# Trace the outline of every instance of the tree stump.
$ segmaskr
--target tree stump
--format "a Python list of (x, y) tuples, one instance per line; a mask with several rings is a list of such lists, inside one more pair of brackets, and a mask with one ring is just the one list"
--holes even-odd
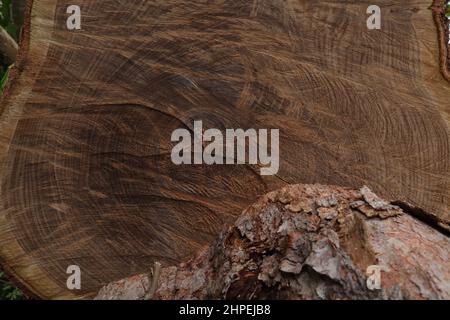
[[(338, 0), (322, 2), (303, 0), (206, 1), (184, 0), (147, 1), (79, 0), (82, 18), (81, 30), (68, 30), (66, 25), (68, 0), (30, 0), (17, 62), (1, 102), (0, 129), (0, 261), (5, 270), (29, 293), (44, 298), (90, 298), (107, 282), (145, 271), (156, 260), (167, 266), (181, 262), (215, 238), (225, 224), (235, 221), (237, 214), (261, 195), (288, 184), (317, 183), (358, 188), (364, 184), (385, 198), (396, 199), (422, 209), (428, 217), (440, 224), (449, 222), (450, 187), (449, 152), (450, 87), (440, 71), (440, 64), (447, 53), (439, 48), (443, 34), (436, 5), (430, 10), (431, 0), (403, 1), (377, 1), (382, 10), (382, 30), (367, 30), (367, 4)], [(224, 166), (175, 166), (170, 160), (171, 134), (177, 128), (192, 129), (194, 120), (202, 120), (206, 128), (280, 128), (280, 170), (275, 177), (261, 177), (257, 167), (248, 165)], [(82, 269), (82, 290), (72, 291), (66, 288), (67, 268), (76, 264)]]

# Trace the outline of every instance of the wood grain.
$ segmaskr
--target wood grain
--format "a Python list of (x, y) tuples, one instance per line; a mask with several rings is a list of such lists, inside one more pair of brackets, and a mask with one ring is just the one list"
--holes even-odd
[[(39, 0), (32, 3), (16, 67), (1, 105), (0, 130), (1, 189), (0, 194), (0, 260), (10, 274), (30, 292), (44, 298), (90, 297), (105, 283), (147, 270), (155, 260), (167, 265), (179, 262), (213, 239), (220, 229), (260, 195), (288, 183), (315, 183), (339, 185), (358, 188), (365, 184), (384, 197), (402, 200), (422, 208), (444, 221), (449, 221), (450, 188), (449, 153), (450, 86), (439, 71), (438, 33), (430, 8), (431, 0), (379, 0), (382, 11), (382, 30), (366, 30), (367, 4), (359, 1), (255, 0), (189, 0), (121, 0), (77, 0), (82, 10), (82, 31), (66, 30), (66, 8), (73, 3), (65, 0)], [(257, 168), (247, 166), (174, 166), (170, 160), (170, 135), (175, 128), (192, 128), (194, 120), (202, 120), (206, 128), (280, 128), (281, 167), (277, 177), (261, 178)], [(66, 267), (72, 264), (78, 264), (83, 271), (81, 292), (66, 290)]]

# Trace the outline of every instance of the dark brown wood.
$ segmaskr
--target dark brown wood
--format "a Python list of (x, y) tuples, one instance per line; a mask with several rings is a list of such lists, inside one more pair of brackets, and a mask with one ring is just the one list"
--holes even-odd
[[(82, 30), (69, 31), (66, 27), (68, 0), (39, 0), (31, 4), (18, 61), (1, 104), (0, 139), (0, 261), (7, 271), (30, 292), (43, 298), (90, 297), (103, 285), (113, 280), (144, 271), (156, 260), (166, 265), (178, 263), (213, 239), (220, 229), (260, 195), (288, 183), (318, 183), (358, 187), (366, 184), (385, 198), (395, 198), (421, 208), (437, 219), (449, 221), (450, 188), (449, 153), (450, 86), (439, 71), (439, 37), (430, 6), (432, 0), (394, 1), (377, 1), (382, 10), (382, 30), (367, 30), (367, 4), (340, 0), (321, 2), (305, 0), (204, 1), (188, 0), (146, 1), (78, 0), (82, 13)], [(205, 128), (280, 128), (281, 167), (277, 177), (262, 178), (256, 168), (248, 166), (174, 166), (170, 160), (170, 135), (175, 128), (192, 128), (193, 120), (203, 120)], [(82, 291), (69, 291), (66, 287), (66, 267), (73, 263), (83, 269)]]

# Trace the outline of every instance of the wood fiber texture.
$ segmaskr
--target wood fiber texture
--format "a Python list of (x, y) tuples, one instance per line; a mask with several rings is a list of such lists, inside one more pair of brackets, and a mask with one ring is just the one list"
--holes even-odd
[[(29, 13), (16, 66), (1, 104), (0, 127), (0, 263), (26, 291), (42, 298), (84, 298), (93, 296), (105, 283), (145, 271), (155, 260), (167, 265), (179, 263), (215, 238), (224, 224), (233, 222), (237, 215), (261, 195), (289, 183), (319, 183), (359, 188), (365, 184), (381, 196), (408, 202), (444, 221), (449, 221), (450, 188), (449, 153), (450, 86), (440, 72), (439, 36), (430, 6), (432, 0), (379, 0), (382, 11), (382, 30), (367, 30), (367, 5), (365, 1), (255, 0), (155, 0), (77, 0), (82, 12), (82, 30), (69, 31), (66, 27), (68, 0), (28, 1)], [(280, 128), (280, 170), (276, 177), (260, 177), (258, 168), (250, 166), (174, 166), (170, 159), (172, 130), (179, 128), (192, 128), (194, 120), (202, 120), (206, 128)], [(74, 263), (82, 268), (82, 291), (69, 291), (66, 287), (66, 268)]]

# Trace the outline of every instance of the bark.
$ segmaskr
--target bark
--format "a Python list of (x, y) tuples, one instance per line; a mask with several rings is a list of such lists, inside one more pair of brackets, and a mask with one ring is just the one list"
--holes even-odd
[(431, 8), (433, 13), (434, 20), (438, 31), (439, 43), (439, 57), (442, 76), (448, 81), (450, 81), (450, 43), (449, 39), (450, 29), (449, 19), (446, 17), (447, 9), (447, 1), (441, 0), (434, 0), (433, 4)]
[(15, 41), (7, 32), (7, 31), (0, 26), (0, 60), (4, 65), (8, 65), (13, 64), (16, 58), (18, 47), (17, 43)]
[[(450, 134), (449, 83), (441, 76), (439, 62), (442, 58), (439, 46), (442, 36), (430, 10), (432, 0), (377, 0), (382, 10), (382, 30), (367, 30), (367, 2), (344, 0), (317, 1), (305, 0), (177, 0), (153, 1), (77, 0), (82, 16), (81, 30), (68, 30), (66, 25), (68, 0), (37, 0), (28, 2), (28, 11), (17, 61), (10, 75), (0, 106), (0, 264), (22, 288), (41, 298), (92, 298), (102, 286), (114, 280), (143, 272), (156, 261), (167, 267), (180, 264), (216, 238), (224, 225), (234, 223), (239, 213), (261, 195), (289, 184), (317, 183), (357, 188), (366, 184), (381, 196), (423, 209), (436, 223), (445, 224), (450, 221)], [(259, 165), (174, 165), (171, 160), (171, 135), (176, 128), (192, 129), (194, 120), (202, 120), (205, 129), (280, 129), (280, 170), (276, 176), (259, 176)], [(79, 265), (83, 273), (82, 291), (67, 290), (67, 266)]]
[[(336, 187), (313, 185), (296, 185), (268, 194), (244, 211), (233, 226), (225, 230), (214, 244), (186, 263), (163, 269), (155, 282), (158, 288), (153, 295), (153, 299), (450, 299), (450, 238), (378, 197), (366, 187), (358, 191)], [(144, 299), (151, 277), (140, 275), (108, 285), (99, 292), (97, 299)], [(370, 266), (381, 267), (381, 288), (376, 288), (368, 285)]]

